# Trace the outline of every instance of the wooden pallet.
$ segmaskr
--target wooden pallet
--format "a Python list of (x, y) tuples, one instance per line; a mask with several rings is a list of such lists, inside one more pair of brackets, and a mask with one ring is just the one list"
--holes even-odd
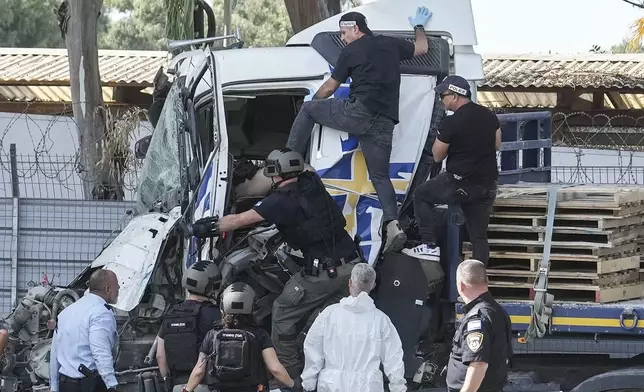
[(534, 184), (524, 185), (500, 185), (495, 205), (502, 206), (539, 207), (546, 207), (548, 203), (548, 190), (559, 186), (557, 193), (557, 205), (565, 209), (601, 209), (610, 210), (644, 203), (644, 190), (641, 186), (611, 185), (578, 185), (563, 187), (556, 185), (535, 186)]
[[(552, 242), (551, 247), (551, 260), (591, 260), (625, 257), (636, 253), (638, 246), (636, 242), (631, 242), (621, 245), (612, 247), (599, 245), (595, 243), (581, 242)], [(497, 257), (502, 254), (505, 257), (514, 257), (519, 254), (523, 259), (527, 253), (531, 258), (538, 259), (542, 258), (543, 246), (543, 241), (513, 240), (507, 240), (491, 239), (487, 241), (490, 245), (490, 257)], [(468, 242), (463, 242), (463, 249), (465, 253), (472, 251), (472, 245)]]
[[(550, 271), (548, 275), (548, 288), (553, 284), (557, 284), (582, 285), (603, 287), (613, 287), (626, 284), (635, 283), (639, 282), (639, 267), (633, 269), (605, 274), (601, 274), (590, 272), (556, 271)], [(488, 268), (487, 273), (491, 287), (497, 282), (508, 282), (533, 284), (536, 278), (536, 273), (529, 271), (521, 271), (505, 269), (492, 268)]]
[[(640, 298), (644, 297), (644, 282), (619, 285), (612, 287), (601, 287), (596, 285), (549, 282), (548, 293), (553, 294), (556, 302), (584, 302), (607, 303)], [(534, 299), (533, 284), (508, 281), (497, 281), (490, 284), (490, 291), (495, 299), (510, 300), (517, 300)]]

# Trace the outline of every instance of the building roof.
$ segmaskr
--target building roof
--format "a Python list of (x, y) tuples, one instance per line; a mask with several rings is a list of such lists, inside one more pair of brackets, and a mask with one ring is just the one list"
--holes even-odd
[(554, 55), (538, 54), (516, 55), (497, 55), (492, 54), (483, 56), (484, 71), (486, 79), (478, 85), (487, 89), (509, 88), (549, 88), (644, 89), (644, 54), (600, 54)]
[[(64, 86), (69, 85), (69, 70), (67, 53), (66, 49), (38, 49), (0, 48), (0, 85), (53, 85)], [(136, 86), (151, 86), (155, 75), (159, 68), (167, 62), (168, 53), (160, 51), (141, 51), (99, 50), (99, 68), (103, 86), (129, 85)]]
[[(480, 88), (479, 102), (491, 107), (549, 108), (556, 105), (556, 89), (562, 88), (603, 89), (644, 89), (644, 54), (578, 54), (572, 55), (552, 54), (490, 54), (482, 56), (486, 79), (478, 84)], [(11, 101), (30, 101), (69, 102), (71, 99), (67, 53), (65, 49), (36, 49), (0, 48), (0, 100)], [(99, 50), (99, 62), (105, 101), (112, 101), (112, 86), (130, 86), (151, 87), (158, 68), (168, 63), (168, 53), (163, 51), (139, 51)], [(627, 108), (644, 109), (644, 95), (640, 91), (619, 93)], [(612, 102), (606, 97), (605, 107), (613, 108)], [(548, 92), (523, 91), (533, 89), (552, 90)], [(516, 91), (500, 91), (504, 89), (512, 89)]]

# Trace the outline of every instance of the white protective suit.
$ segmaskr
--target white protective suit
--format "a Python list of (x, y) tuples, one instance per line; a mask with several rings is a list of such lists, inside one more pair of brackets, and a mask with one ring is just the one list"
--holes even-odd
[(390, 382), (389, 387), (391, 392), (403, 392), (407, 390), (404, 371), (402, 344), (396, 329), (387, 315), (375, 307), (373, 299), (365, 292), (361, 292), (357, 297), (350, 296), (342, 299), (340, 303), (329, 306), (317, 317), (309, 331), (304, 343), (305, 367), (301, 377), (304, 390), (311, 391), (317, 388), (317, 392), (384, 392), (383, 375), (379, 368), (381, 363)]

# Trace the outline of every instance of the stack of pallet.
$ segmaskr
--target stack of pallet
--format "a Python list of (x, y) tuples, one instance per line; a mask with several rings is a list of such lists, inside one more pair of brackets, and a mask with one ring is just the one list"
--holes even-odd
[[(644, 297), (644, 282), (640, 278), (640, 243), (644, 243), (644, 187), (577, 185), (559, 189), (551, 246), (548, 291), (554, 295), (556, 301), (586, 301), (603, 303)], [(491, 217), (488, 232), (490, 247), (488, 270), (491, 291), (497, 298), (512, 299), (527, 299), (533, 296), (533, 285), (541, 260), (545, 240), (549, 186), (542, 187), (514, 185), (500, 187)], [(471, 244), (464, 243), (465, 258), (471, 257)]]

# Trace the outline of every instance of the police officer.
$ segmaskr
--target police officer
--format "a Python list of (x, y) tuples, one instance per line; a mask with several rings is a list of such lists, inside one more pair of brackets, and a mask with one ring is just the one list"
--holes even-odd
[(507, 312), (492, 297), (488, 290), (486, 270), (484, 264), (477, 260), (464, 260), (457, 269), (457, 289), (465, 304), (463, 308), (464, 316), (454, 336), (452, 350), (448, 364), (447, 377), (448, 392), (501, 392), (507, 379), (508, 369), (508, 362), (512, 354), (512, 346), (511, 323)]
[(171, 390), (172, 385), (185, 383), (197, 361), (199, 348), (208, 331), (221, 319), (220, 308), (209, 300), (209, 295), (219, 288), (221, 281), (221, 275), (217, 266), (211, 261), (203, 260), (192, 265), (183, 275), (182, 284), (189, 294), (186, 300), (172, 307), (164, 316), (157, 340), (157, 349), (156, 356), (160, 373), (164, 380), (166, 390)]
[(224, 315), (221, 322), (208, 333), (201, 346), (198, 362), (182, 392), (193, 392), (206, 375), (210, 376), (207, 384), (217, 392), (249, 392), (268, 391), (268, 371), (281, 382), (296, 392), (302, 391), (300, 382), (290, 378), (286, 370), (279, 361), (268, 333), (257, 325), (253, 315), (255, 296), (254, 290), (245, 282), (235, 282), (226, 288), (222, 296), (221, 305)]
[(272, 323), (272, 338), (279, 358), (293, 378), (300, 375), (303, 362), (299, 359), (297, 338), (312, 314), (323, 305), (337, 302), (348, 294), (348, 282), (353, 265), (360, 261), (357, 245), (345, 230), (346, 221), (341, 210), (326, 190), (321, 180), (314, 171), (306, 170), (302, 155), (289, 149), (271, 151), (267, 159), (264, 174), (272, 180), (273, 186), (269, 195), (249, 210), (239, 214), (227, 215), (218, 221), (218, 231), (225, 232), (264, 221), (275, 224), (289, 247), (302, 252), (302, 269), (287, 282), (282, 293), (273, 304)]
[(115, 316), (107, 304), (117, 304), (120, 285), (114, 272), (106, 269), (99, 269), (91, 274), (88, 284), (89, 292), (60, 313), (52, 342), (50, 358), (50, 391), (55, 392), (99, 392), (104, 391), (115, 392), (118, 382), (115, 375), (113, 350), (117, 336)]

